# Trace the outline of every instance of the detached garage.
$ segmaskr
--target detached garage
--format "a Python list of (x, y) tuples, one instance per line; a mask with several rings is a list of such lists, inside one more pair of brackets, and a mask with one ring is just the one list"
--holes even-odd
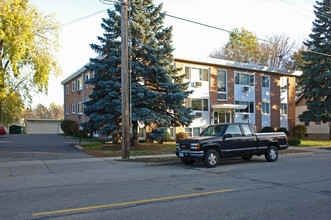
[(26, 134), (59, 134), (63, 133), (62, 128), (61, 130), (60, 124), (62, 120), (54, 119), (26, 119), (25, 122), (25, 130)]

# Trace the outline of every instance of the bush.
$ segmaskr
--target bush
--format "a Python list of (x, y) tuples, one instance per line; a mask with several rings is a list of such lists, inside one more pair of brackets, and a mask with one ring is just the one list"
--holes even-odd
[(296, 138), (289, 138), (288, 141), (288, 145), (291, 146), (299, 146), (301, 143), (300, 139)]
[(289, 135), (289, 133), (287, 129), (283, 127), (280, 128), (276, 131), (279, 132), (284, 132), (288, 137)]
[(65, 134), (69, 135), (73, 135), (73, 133), (71, 129), (72, 125), (76, 123), (77, 125), (77, 122), (72, 120), (63, 120), (60, 125), (61, 127), (61, 128)]
[(307, 131), (307, 130), (306, 126), (302, 124), (298, 125), (297, 124), (294, 128), (294, 136), (297, 138), (302, 139), (306, 133)]
[(72, 124), (71, 127), (71, 131), (73, 135), (79, 137), (80, 136), (80, 132), (78, 123), (76, 122)]
[(157, 142), (162, 144), (163, 142), (167, 141), (171, 141), (170, 136), (170, 135), (167, 131), (165, 127), (161, 127), (153, 129), (153, 131), (149, 133), (149, 137), (147, 137), (153, 141), (156, 140)]
[(267, 126), (263, 128), (262, 128), (260, 132), (261, 133), (275, 132), (275, 131), (272, 127), (268, 126)]
[(176, 141), (179, 140), (188, 138), (188, 134), (183, 132), (180, 132), (176, 134)]

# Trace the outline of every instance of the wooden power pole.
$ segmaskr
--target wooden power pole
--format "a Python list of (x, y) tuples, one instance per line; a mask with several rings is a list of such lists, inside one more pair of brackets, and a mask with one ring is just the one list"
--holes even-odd
[(127, 0), (121, 0), (121, 86), (122, 96), (121, 94), (122, 100), (122, 159), (127, 160), (129, 159), (130, 135), (129, 111), (129, 87), (128, 64), (128, 10), (127, 12), (128, 7)]

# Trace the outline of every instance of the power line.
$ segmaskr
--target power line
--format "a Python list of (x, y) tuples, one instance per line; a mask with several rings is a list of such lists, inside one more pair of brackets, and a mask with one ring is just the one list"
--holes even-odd
[(86, 16), (85, 16), (75, 19), (72, 20), (64, 23), (63, 22), (62, 26), (72, 25), (70, 24), (76, 23), (83, 20), (94, 16), (98, 14), (100, 14), (108, 10), (109, 9), (103, 9), (103, 10), (90, 14)]
[[(187, 19), (171, 15), (165, 13), (165, 16), (171, 17), (176, 19), (188, 22), (199, 25), (206, 27), (211, 28), (222, 31), (229, 33), (233, 32), (232, 31), (221, 28), (206, 24), (195, 21), (194, 21)], [(256, 39), (257, 40), (269, 43), (273, 43), (272, 42), (267, 40), (255, 37), (250, 36), (248, 35), (244, 35), (244, 36)], [(314, 53), (331, 57), (331, 54), (328, 54), (314, 51), (306, 49), (305, 51)], [(300, 50), (300, 48), (294, 47), (292, 48), (299, 50)]]

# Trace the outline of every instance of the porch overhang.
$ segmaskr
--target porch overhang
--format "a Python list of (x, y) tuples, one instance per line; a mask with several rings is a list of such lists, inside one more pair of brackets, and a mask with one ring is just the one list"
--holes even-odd
[(246, 105), (242, 105), (230, 104), (215, 104), (213, 105), (210, 106), (215, 110), (226, 109), (246, 109), (247, 107)]

